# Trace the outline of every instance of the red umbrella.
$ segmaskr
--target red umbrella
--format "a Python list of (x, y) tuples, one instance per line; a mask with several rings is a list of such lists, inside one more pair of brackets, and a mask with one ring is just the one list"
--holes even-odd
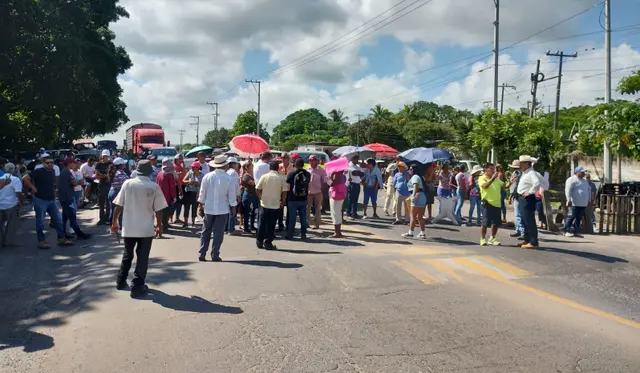
[(378, 156), (383, 157), (392, 157), (397, 156), (399, 152), (393, 148), (387, 145), (379, 143), (372, 143), (374, 144), (365, 145), (364, 147), (374, 151)]
[(254, 158), (258, 157), (262, 153), (270, 150), (269, 144), (265, 140), (258, 136), (253, 134), (246, 134), (237, 136), (232, 139), (229, 144), (230, 150), (236, 153), (241, 157), (246, 158)]

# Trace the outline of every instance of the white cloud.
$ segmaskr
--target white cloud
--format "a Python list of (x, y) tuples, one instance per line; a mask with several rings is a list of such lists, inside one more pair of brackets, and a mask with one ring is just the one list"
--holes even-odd
[(430, 52), (426, 51), (420, 53), (408, 46), (404, 46), (404, 58), (405, 70), (409, 73), (414, 73), (432, 66), (434, 61), (434, 57)]

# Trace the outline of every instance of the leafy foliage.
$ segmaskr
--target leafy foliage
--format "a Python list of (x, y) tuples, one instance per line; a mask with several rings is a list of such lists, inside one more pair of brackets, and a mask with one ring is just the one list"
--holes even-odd
[[(244, 113), (238, 115), (231, 131), (232, 137), (244, 134), (255, 134), (257, 129), (257, 123), (258, 119), (256, 110), (251, 110)], [(263, 124), (260, 124), (260, 136), (267, 141), (270, 141), (270, 136)]]
[(221, 128), (216, 130), (212, 130), (206, 133), (202, 144), (212, 147), (222, 147), (226, 146), (233, 137), (231, 133), (227, 128)]
[(6, 0), (0, 6), (0, 76), (0, 141), (8, 153), (22, 149), (54, 146), (59, 143), (68, 145), (74, 139), (84, 136), (92, 136), (116, 131), (118, 127), (128, 121), (125, 111), (126, 106), (121, 99), (122, 90), (116, 78), (132, 66), (125, 49), (114, 44), (115, 35), (109, 28), (109, 24), (129, 15), (123, 8), (117, 5), (118, 0), (88, 1), (42, 1)]
[(640, 92), (640, 71), (636, 71), (636, 72), (629, 76), (622, 79), (617, 87), (617, 91), (623, 94), (627, 94), (631, 95)]
[(640, 105), (633, 102), (620, 101), (609, 104), (603, 104), (596, 107), (591, 111), (590, 122), (590, 139), (594, 142), (602, 143), (606, 141), (610, 143), (613, 151), (617, 154), (622, 156), (640, 158)]

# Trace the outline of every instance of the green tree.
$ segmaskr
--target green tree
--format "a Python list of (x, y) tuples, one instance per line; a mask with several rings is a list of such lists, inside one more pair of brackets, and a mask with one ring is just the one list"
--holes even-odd
[[(273, 139), (274, 144), (280, 145), (290, 140), (290, 137), (296, 135), (309, 135), (311, 140), (306, 140), (303, 142), (312, 141), (328, 141), (332, 136), (327, 132), (329, 128), (328, 125), (329, 120), (317, 109), (310, 108), (311, 109), (299, 110), (290, 114), (274, 128)], [(302, 136), (295, 139), (302, 140)]]
[(380, 120), (391, 120), (393, 115), (393, 113), (389, 110), (385, 108), (383, 108), (380, 104), (376, 104), (375, 107), (370, 110), (371, 113), (374, 118)]
[(330, 120), (334, 122), (345, 122), (349, 119), (344, 114), (342, 110), (336, 109), (332, 109), (328, 114)]
[(422, 120), (408, 122), (405, 126), (402, 132), (407, 142), (409, 147), (433, 147), (442, 142), (452, 141), (454, 138), (454, 133), (450, 126), (440, 123), (435, 123)]
[(631, 75), (622, 79), (617, 87), (617, 91), (623, 94), (633, 95), (640, 92), (640, 71), (636, 71)]
[(128, 121), (125, 111), (126, 106), (121, 99), (122, 90), (116, 78), (132, 66), (125, 49), (114, 44), (115, 35), (109, 28), (110, 24), (128, 15), (124, 8), (117, 6), (117, 0), (89, 1), (40, 1), (6, 0), (0, 7), (0, 81), (0, 139), (6, 152), (30, 147), (51, 146), (57, 143), (69, 145), (73, 139), (85, 136), (94, 136), (116, 131), (120, 126)]
[(349, 143), (353, 145), (360, 145), (360, 146), (372, 143), (381, 143), (386, 144), (398, 150), (403, 150), (407, 148), (407, 142), (397, 126), (390, 122), (385, 120), (381, 120), (373, 117), (362, 120), (350, 126), (348, 130)]
[[(255, 110), (251, 110), (244, 113), (238, 115), (231, 131), (231, 136), (236, 136), (244, 134), (255, 134), (257, 127), (257, 113)], [(261, 123), (260, 128), (260, 136), (268, 142), (270, 140), (270, 136), (265, 127)]]
[(222, 147), (226, 146), (233, 137), (228, 129), (224, 128), (221, 128), (216, 130), (212, 130), (206, 133), (202, 144), (212, 147)]

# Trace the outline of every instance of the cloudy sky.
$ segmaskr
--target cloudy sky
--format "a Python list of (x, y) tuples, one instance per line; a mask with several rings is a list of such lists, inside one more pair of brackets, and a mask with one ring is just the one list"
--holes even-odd
[[(492, 0), (120, 0), (131, 16), (113, 25), (117, 43), (127, 48), (134, 65), (120, 80), (131, 123), (152, 122), (164, 125), (173, 144), (179, 143), (178, 129), (187, 130), (183, 142), (195, 142), (195, 129), (189, 126), (191, 115), (200, 115), (201, 139), (213, 126), (212, 108), (205, 102), (219, 102), (219, 126), (230, 128), (239, 113), (256, 108), (257, 93), (244, 79), (262, 80), (262, 122), (268, 123), (270, 132), (286, 115), (296, 110), (317, 106), (324, 113), (336, 107), (353, 119), (378, 103), (393, 110), (420, 99), (476, 111), (482, 109), (492, 97), (493, 68), (492, 51), (494, 5)], [(564, 66), (562, 106), (594, 103), (595, 98), (603, 96), (604, 44), (602, 4), (594, 0), (538, 0), (536, 5), (527, 0), (503, 0), (501, 4), (499, 82), (517, 86), (506, 91), (505, 108), (523, 107), (530, 98), (530, 73), (535, 70), (535, 60), (541, 59), (542, 72), (550, 78), (558, 74), (557, 58), (544, 56), (546, 51), (578, 52), (578, 58), (568, 59)], [(613, 82), (640, 68), (640, 23), (634, 15), (640, 10), (640, 0), (617, 0), (612, 10)], [(539, 97), (545, 106), (555, 104), (555, 80), (541, 83)], [(101, 138), (122, 140), (125, 128)]]

